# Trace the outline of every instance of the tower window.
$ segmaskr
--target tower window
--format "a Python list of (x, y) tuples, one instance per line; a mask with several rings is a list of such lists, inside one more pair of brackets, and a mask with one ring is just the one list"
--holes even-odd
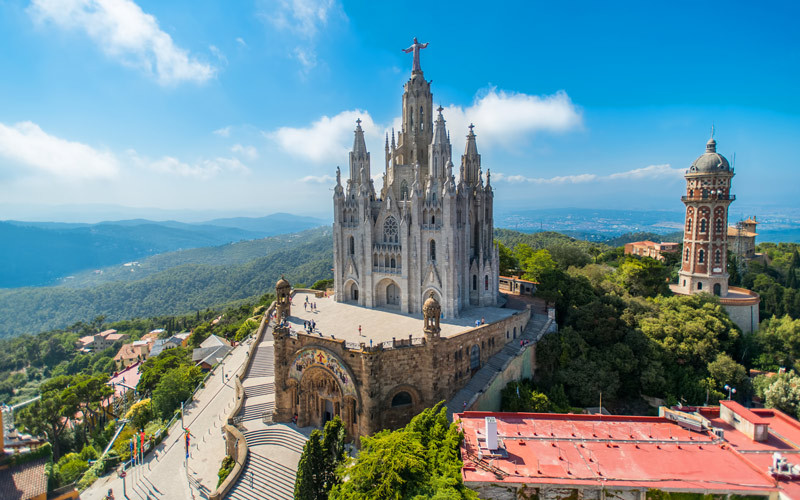
[(429, 252), (430, 260), (432, 261), (436, 261), (436, 250), (435, 241), (431, 239), (429, 246)]
[(702, 282), (698, 282), (697, 287), (698, 290), (702, 290)]
[(686, 248), (685, 251), (685, 261), (689, 261), (690, 252), (689, 248)]
[(698, 253), (698, 262), (700, 263), (704, 263), (704, 259), (705, 255), (704, 254), (704, 250), (700, 249)]
[(691, 233), (692, 229), (692, 220), (693, 219), (689, 218), (687, 220), (687, 226), (686, 228), (687, 232)]
[(355, 237), (351, 236), (349, 238), (349, 253), (350, 255), (354, 255), (355, 253), (355, 247), (354, 238)]
[(472, 289), (475, 290), (477, 290), (477, 275), (473, 275), (472, 285)]
[(701, 219), (700, 224), (700, 231), (701, 233), (705, 233), (707, 229), (707, 224), (706, 219)]
[(722, 220), (719, 218), (717, 218), (715, 224), (716, 228), (715, 229), (716, 233), (722, 233)]
[(487, 274), (485, 277), (485, 290), (488, 291), (489, 289), (489, 278)]
[(720, 250), (716, 250), (715, 255), (715, 262), (716, 264), (720, 264), (721, 260), (721, 254)]

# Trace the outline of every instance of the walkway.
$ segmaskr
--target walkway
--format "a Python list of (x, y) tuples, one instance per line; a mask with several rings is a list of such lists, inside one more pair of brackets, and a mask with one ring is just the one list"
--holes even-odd
[(552, 323), (547, 315), (534, 312), (521, 336), (511, 341), (499, 352), (490, 358), (486, 364), (477, 371), (464, 388), (459, 391), (447, 404), (447, 417), (452, 421), (454, 413), (460, 413), (464, 411), (464, 401), (471, 405), (474, 398), (487, 387), (497, 373), (501, 371), (509, 361), (520, 353), (523, 348), (519, 342), (526, 340), (530, 343), (536, 343), (548, 332)]
[(128, 470), (123, 490), (123, 480), (115, 473), (102, 477), (80, 495), (83, 500), (98, 500), (104, 497), (109, 488), (113, 488), (115, 498), (124, 499), (123, 491), (127, 491), (127, 498), (131, 500), (159, 499), (176, 500), (205, 498), (216, 489), (217, 473), (225, 453), (225, 444), (221, 429), (234, 402), (235, 392), (233, 377), (245, 361), (249, 343), (238, 346), (221, 363), (229, 380), (223, 381), (222, 368), (218, 367), (206, 382), (205, 386), (196, 393), (193, 402), (186, 408), (184, 422), (193, 436), (190, 456), (188, 461), (189, 475), (184, 465), (185, 456), (183, 436), (179, 420), (173, 425), (168, 436), (156, 448), (157, 453), (151, 453), (146, 457), (145, 464)]
[(268, 326), (260, 343), (255, 350), (253, 362), (243, 381), (245, 396), (244, 404), (237, 418), (238, 426), (243, 432), (249, 449), (248, 459), (244, 469), (226, 498), (236, 500), (291, 500), (293, 496), (296, 470), (303, 447), (312, 428), (300, 430), (292, 424), (266, 423), (263, 418), (266, 412), (270, 418), (266, 421), (271, 423), (271, 415), (275, 407), (274, 360), (272, 328)]

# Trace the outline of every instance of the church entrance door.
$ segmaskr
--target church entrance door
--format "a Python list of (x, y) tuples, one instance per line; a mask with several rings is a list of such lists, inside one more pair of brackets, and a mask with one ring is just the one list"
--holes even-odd
[(394, 283), (390, 283), (387, 287), (387, 305), (400, 306), (400, 290), (398, 286)]
[(324, 402), (324, 409), (322, 425), (323, 425), (334, 418), (334, 405), (333, 401), (325, 399)]

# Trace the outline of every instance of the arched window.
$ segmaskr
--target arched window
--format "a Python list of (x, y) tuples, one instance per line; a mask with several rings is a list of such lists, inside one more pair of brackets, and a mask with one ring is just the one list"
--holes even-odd
[(472, 289), (475, 290), (477, 290), (477, 275), (473, 275), (472, 285)]
[(398, 243), (398, 224), (396, 218), (392, 216), (390, 216), (385, 219), (383, 227), (384, 237), (384, 242), (389, 243)]
[(470, 370), (476, 370), (480, 368), (480, 346), (476, 344), (472, 346), (470, 353)]
[(716, 233), (722, 233), (722, 220), (719, 218), (717, 218), (715, 224), (716, 227), (715, 228)]
[(489, 278), (487, 274), (485, 277), (485, 290), (488, 291), (489, 287)]
[(700, 224), (700, 231), (701, 233), (705, 233), (707, 229), (707, 224), (706, 219), (701, 219)]
[(720, 264), (721, 262), (721, 253), (719, 249), (715, 251), (715, 264)]
[(685, 261), (689, 261), (690, 252), (689, 248), (686, 248), (685, 251)]
[(690, 189), (689, 192), (689, 196), (690, 198), (693, 197), (693, 189)]
[(432, 261), (436, 261), (436, 250), (435, 241), (431, 240), (429, 244), (429, 259)]
[(411, 396), (407, 391), (403, 391), (396, 394), (393, 398), (391, 403), (391, 407), (396, 407), (412, 405), (413, 401)]
[(355, 253), (355, 245), (354, 238), (355, 237), (351, 236), (349, 238), (349, 253), (350, 255), (354, 255)]
[(390, 267), (394, 269), (395, 267), (396, 269), (396, 260), (393, 258), (391, 258), (390, 263)]
[(692, 222), (693, 222), (691, 218), (688, 218), (687, 220), (687, 224), (686, 231), (689, 233), (691, 233), (692, 229)]
[(704, 263), (704, 257), (705, 259), (704, 250), (701, 249), (698, 253), (698, 263)]
[(697, 287), (698, 290), (702, 290), (702, 282), (698, 282)]
[(400, 196), (401, 200), (406, 200), (409, 198), (408, 193), (408, 184), (406, 180), (401, 181)]

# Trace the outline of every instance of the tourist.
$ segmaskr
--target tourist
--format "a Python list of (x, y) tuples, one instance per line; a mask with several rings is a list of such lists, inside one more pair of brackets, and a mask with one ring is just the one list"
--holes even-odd
[(361, 325), (358, 326), (359, 336), (363, 336), (362, 333), (362, 329)]
[(485, 319), (483, 316), (481, 319), (481, 325), (485, 324)]
[(296, 425), (298, 420), (298, 415), (299, 414), (295, 413), (292, 418), (292, 423)]
[(114, 500), (113, 490), (111, 489), (109, 489), (107, 494), (104, 498), (103, 496), (103, 500)]

